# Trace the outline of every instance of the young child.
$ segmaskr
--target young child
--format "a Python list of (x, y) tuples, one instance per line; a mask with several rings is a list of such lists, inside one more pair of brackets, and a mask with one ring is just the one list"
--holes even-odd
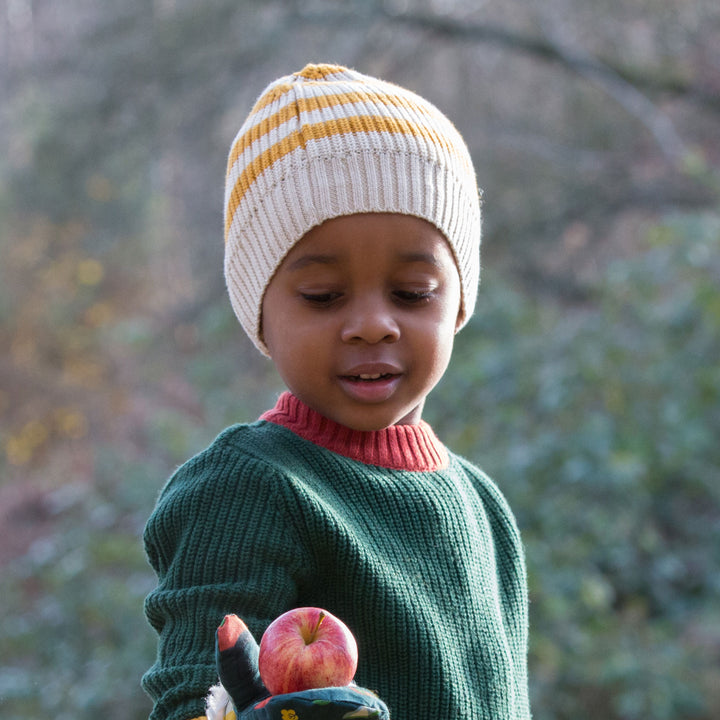
[(145, 603), (147, 617), (160, 636), (157, 660), (142, 681), (155, 702), (153, 720), (186, 720), (204, 715), (204, 698), (216, 679), (214, 635), (225, 614), (237, 613), (258, 640), (272, 619), (294, 606), (317, 606), (328, 610), (348, 624), (359, 644), (358, 685), (372, 689), (389, 707), (393, 720), (520, 720), (529, 718), (527, 683), (527, 595), (523, 550), (514, 518), (497, 486), (473, 464), (447, 450), (421, 416), (425, 399), (449, 365), (454, 335), (473, 313), (479, 276), (480, 201), (471, 159), (460, 134), (439, 110), (410, 91), (339, 66), (311, 65), (270, 85), (260, 97), (230, 149), (225, 199), (226, 281), (235, 312), (250, 338), (275, 364), (288, 389), (256, 423), (228, 427), (208, 448), (184, 464), (165, 486), (145, 531), (146, 550), (160, 581)]

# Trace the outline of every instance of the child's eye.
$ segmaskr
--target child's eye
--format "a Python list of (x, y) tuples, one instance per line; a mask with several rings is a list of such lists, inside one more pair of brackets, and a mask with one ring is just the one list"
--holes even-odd
[(336, 292), (325, 292), (321, 293), (300, 293), (300, 296), (307, 302), (313, 305), (322, 306), (330, 304), (340, 296), (340, 294)]
[(424, 290), (426, 291), (419, 291), (399, 290), (394, 293), (396, 298), (405, 303), (410, 303), (410, 304), (422, 302), (429, 300), (432, 296), (432, 291)]

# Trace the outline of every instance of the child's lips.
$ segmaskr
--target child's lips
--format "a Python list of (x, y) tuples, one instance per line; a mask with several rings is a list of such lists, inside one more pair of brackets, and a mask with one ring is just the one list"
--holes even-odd
[(402, 376), (401, 370), (397, 366), (386, 364), (373, 364), (354, 367), (339, 375), (339, 381), (346, 393), (355, 399), (366, 402), (381, 402), (388, 399), (394, 392)]

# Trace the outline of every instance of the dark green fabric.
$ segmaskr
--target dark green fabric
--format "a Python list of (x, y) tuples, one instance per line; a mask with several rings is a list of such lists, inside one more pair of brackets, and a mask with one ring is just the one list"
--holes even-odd
[(187, 720), (203, 713), (203, 696), (217, 679), (214, 658), (214, 631), (227, 613), (238, 613), (258, 639), (270, 621), (293, 606), (321, 606), (341, 618), (355, 634), (359, 648), (358, 684), (374, 690), (389, 706), (393, 720), (523, 720), (529, 717), (526, 666), (527, 640), (527, 599), (523, 549), (513, 517), (497, 487), (472, 464), (452, 454), (447, 469), (430, 472), (409, 472), (366, 465), (325, 450), (270, 422), (229, 427), (209, 448), (183, 465), (165, 486), (145, 533), (146, 551), (160, 582), (146, 600), (146, 616), (159, 634), (158, 660), (143, 678), (144, 687), (156, 701), (153, 720)]

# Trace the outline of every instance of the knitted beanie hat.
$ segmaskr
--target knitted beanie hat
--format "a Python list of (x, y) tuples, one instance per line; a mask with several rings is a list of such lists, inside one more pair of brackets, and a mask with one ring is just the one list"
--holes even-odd
[(228, 161), (225, 195), (225, 277), (233, 308), (245, 331), (263, 354), (269, 354), (262, 339), (261, 310), (265, 290), (285, 255), (309, 230), (327, 220), (344, 215), (375, 212), (408, 214), (428, 220), (443, 233), (453, 251), (461, 280), (463, 323), (472, 315), (479, 283), (481, 222), (480, 201), (470, 154), (461, 136), (448, 119), (428, 101), (403, 88), (337, 65), (307, 65), (303, 70), (272, 82), (262, 93), (233, 142)]

